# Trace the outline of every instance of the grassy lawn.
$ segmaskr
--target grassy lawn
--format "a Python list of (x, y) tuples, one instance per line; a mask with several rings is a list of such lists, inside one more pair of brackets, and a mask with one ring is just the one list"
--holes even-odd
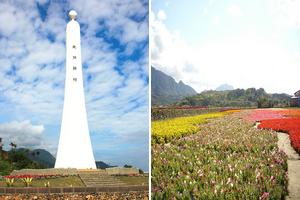
[(123, 182), (129, 185), (148, 185), (149, 179), (148, 181), (148, 177), (144, 176), (136, 176), (138, 177), (133, 176), (129, 177), (131, 176), (116, 176), (116, 178), (117, 178)]
[[(50, 187), (83, 187), (85, 186), (81, 180), (78, 176), (70, 176), (66, 177), (53, 178), (43, 179), (33, 179), (31, 187), (46, 187), (43, 185), (49, 181), (50, 185)], [(24, 187), (24, 183), (20, 179), (16, 179), (18, 180), (15, 180), (14, 187)], [(4, 179), (0, 180), (0, 187), (6, 187), (6, 183)]]

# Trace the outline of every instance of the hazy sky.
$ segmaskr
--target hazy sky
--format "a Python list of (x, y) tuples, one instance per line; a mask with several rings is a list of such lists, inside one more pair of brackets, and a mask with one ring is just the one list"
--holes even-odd
[(151, 34), (150, 39), (152, 50), (151, 54), (153, 66), (174, 77), (177, 81), (182, 80), (193, 87), (199, 92), (206, 89), (214, 89), (221, 84), (228, 83), (236, 88), (263, 87), (268, 92), (286, 93), (291, 94), (300, 89), (300, 11), (300, 1), (292, 0), (226, 0), (222, 1), (212, 0), (191, 0), (187, 1), (173, 0), (152, 0), (152, 11), (150, 15), (151, 27)]
[(58, 143), (62, 113), (65, 73), (65, 33), (66, 25), (69, 20), (67, 14), (70, 9), (75, 9), (78, 14), (77, 20), (81, 26), (81, 39), (84, 80), (88, 121), (95, 158), (114, 165), (130, 164), (148, 171), (148, 11), (148, 0), (142, 0), (78, 0), (74, 1), (60, 0), (30, 0), (26, 1), (8, 0), (0, 2), (0, 129), (0, 135), (4, 140), (5, 148), (9, 148), (9, 142), (15, 142), (19, 147), (38, 148), (45, 148), (55, 155)]

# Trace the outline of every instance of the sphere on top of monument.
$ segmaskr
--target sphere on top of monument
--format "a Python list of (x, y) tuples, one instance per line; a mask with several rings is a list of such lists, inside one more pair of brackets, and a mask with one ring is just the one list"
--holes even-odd
[(75, 20), (77, 15), (77, 12), (75, 10), (71, 10), (69, 13), (69, 18), (70, 16), (71, 20)]

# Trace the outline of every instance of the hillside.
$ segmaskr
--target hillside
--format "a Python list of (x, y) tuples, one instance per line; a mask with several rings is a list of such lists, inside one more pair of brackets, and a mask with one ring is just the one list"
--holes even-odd
[(1, 151), (0, 158), (0, 175), (6, 175), (10, 173), (10, 172), (14, 170), (27, 169), (36, 169), (45, 168), (45, 166), (28, 158), (25, 152), (24, 151), (20, 151), (16, 149), (13, 149), (9, 151)]
[(197, 93), (193, 88), (185, 84), (181, 81), (177, 82), (170, 76), (158, 70), (153, 67), (151, 67), (151, 79), (152, 77), (151, 86), (151, 93), (152, 105), (162, 105), (171, 104), (176, 102), (188, 96), (196, 95)]
[(290, 95), (284, 94), (267, 94), (263, 88), (258, 89), (252, 88), (245, 89), (247, 90), (241, 89), (230, 90), (222, 91), (217, 91), (213, 90), (205, 91), (197, 95), (187, 97), (183, 100), (178, 103), (179, 105), (202, 106), (225, 107), (284, 107), (289, 106)]
[(97, 169), (104, 169), (112, 167), (116, 167), (117, 166), (112, 166), (108, 164), (104, 163), (106, 162), (100, 161), (96, 161), (96, 165)]
[(55, 163), (55, 159), (54, 156), (47, 151), (43, 149), (39, 149), (31, 150), (23, 148), (18, 148), (17, 151), (24, 152), (26, 156), (27, 157), (34, 162), (38, 163), (46, 167), (47, 168), (53, 168)]

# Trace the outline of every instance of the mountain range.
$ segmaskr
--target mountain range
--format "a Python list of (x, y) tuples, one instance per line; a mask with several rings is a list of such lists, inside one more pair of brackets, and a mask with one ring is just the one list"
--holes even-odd
[[(24, 153), (25, 156), (32, 161), (37, 163), (46, 168), (53, 168), (55, 164), (55, 158), (52, 154), (47, 151), (43, 149), (38, 149), (30, 150), (26, 148), (17, 148), (16, 151)], [(106, 162), (100, 161), (96, 161), (96, 167), (99, 169), (103, 169), (111, 167), (116, 167), (105, 163)]]
[(253, 88), (249, 88), (247, 89), (240, 89), (221, 91), (217, 91), (213, 90), (205, 91), (193, 96), (187, 97), (177, 104), (179, 105), (200, 106), (226, 107), (284, 107), (289, 106), (290, 99), (290, 95), (286, 94), (269, 94), (262, 88), (257, 89)]
[(152, 105), (166, 105), (174, 103), (179, 101), (184, 98), (189, 96), (196, 95), (197, 93), (191, 86), (184, 84), (181, 80), (177, 83), (174, 78), (168, 75), (163, 72), (158, 70), (153, 67), (151, 67), (151, 95)]

